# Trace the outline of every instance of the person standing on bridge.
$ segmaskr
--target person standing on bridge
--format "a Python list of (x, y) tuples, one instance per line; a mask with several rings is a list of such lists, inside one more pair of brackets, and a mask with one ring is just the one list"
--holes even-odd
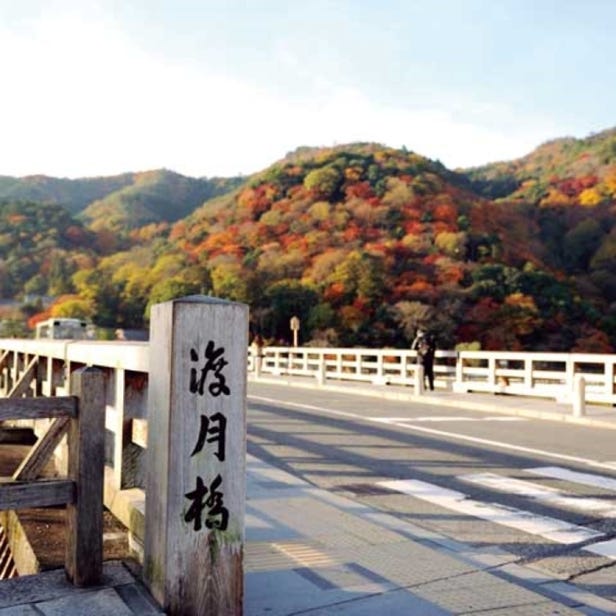
[(434, 392), (434, 360), (436, 348), (436, 342), (433, 335), (429, 333), (425, 334), (420, 328), (411, 346), (411, 350), (417, 350), (418, 363), (422, 365), (424, 370), (424, 378), (427, 382), (429, 389)]

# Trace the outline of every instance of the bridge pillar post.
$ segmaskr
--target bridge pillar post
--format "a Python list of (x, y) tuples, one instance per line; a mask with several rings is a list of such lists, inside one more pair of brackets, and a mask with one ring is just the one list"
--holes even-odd
[(585, 398), (586, 382), (584, 376), (580, 374), (576, 374), (574, 377), (573, 404), (573, 413), (574, 417), (581, 417), (585, 415)]
[(417, 395), (424, 395), (424, 369), (423, 365), (418, 363), (415, 367), (414, 376), (414, 393)]
[(326, 380), (326, 368), (325, 353), (320, 353), (318, 363), (316, 374), (316, 378), (317, 384), (321, 386), (325, 384)]
[(144, 562), (144, 577), (153, 595), (169, 616), (241, 615), (243, 603), (243, 553), (245, 497), (246, 413), (246, 391), (248, 332), (248, 309), (247, 305), (201, 296), (191, 296), (155, 305), (151, 314), (146, 492)]

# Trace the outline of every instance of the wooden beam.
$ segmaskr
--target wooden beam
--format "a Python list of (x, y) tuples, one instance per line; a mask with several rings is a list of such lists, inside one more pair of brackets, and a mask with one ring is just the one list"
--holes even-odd
[(55, 419), (47, 431), (35, 444), (13, 475), (13, 479), (17, 481), (23, 481), (37, 478), (40, 474), (56, 448), (68, 430), (70, 419), (67, 417), (60, 417)]
[(152, 593), (169, 616), (200, 616), (206, 614), (242, 615), (243, 595), (243, 547), (245, 502), (246, 400), (246, 376), (248, 309), (246, 305), (193, 295), (153, 306), (151, 316), (146, 505), (144, 576)]
[(24, 372), (8, 394), (7, 398), (20, 398), (26, 393), (37, 372), (38, 362), (38, 357), (34, 357), (27, 366)]
[(75, 487), (73, 482), (69, 480), (44, 479), (31, 482), (15, 482), (11, 479), (3, 478), (0, 482), (0, 510), (8, 510), (26, 508), (51, 506), (68, 504), (75, 499)]
[(45, 397), (35, 398), (0, 398), (0, 421), (15, 419), (41, 419), (59, 417), (72, 417), (76, 416), (77, 410), (77, 402), (74, 396), (65, 396), (50, 398)]
[(139, 446), (143, 448), (147, 448), (148, 423), (147, 420), (134, 418), (132, 421), (132, 442)]
[(77, 586), (86, 586), (99, 583), (102, 574), (104, 454), (105, 428), (105, 384), (103, 371), (95, 368), (82, 368), (71, 374), (71, 391), (78, 397), (79, 403), (78, 417), (71, 419), (68, 436), (69, 459), (68, 464), (69, 478), (76, 482), (76, 498), (74, 503), (67, 506), (67, 533), (66, 570), (68, 578)]

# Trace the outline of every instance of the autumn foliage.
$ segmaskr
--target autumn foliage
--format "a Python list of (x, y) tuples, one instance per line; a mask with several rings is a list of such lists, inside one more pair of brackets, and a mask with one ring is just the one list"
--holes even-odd
[[(5, 297), (54, 296), (49, 314), (76, 312), (105, 326), (144, 327), (151, 304), (181, 295), (205, 293), (247, 303), (251, 310), (251, 328), (272, 341), (290, 341), (289, 317), (301, 318), (301, 343), (379, 346), (406, 346), (418, 326), (433, 329), (441, 347), (473, 342), (487, 349), (587, 350), (606, 353), (616, 348), (616, 228), (613, 223), (616, 192), (616, 132), (608, 131), (585, 140), (560, 140), (543, 145), (523, 159), (455, 173), (415, 153), (374, 144), (356, 144), (326, 148), (301, 148), (252, 177), (205, 186), (165, 171), (138, 175), (116, 193), (93, 200), (76, 220), (58, 205), (8, 200), (0, 210), (0, 294)], [(216, 193), (200, 202), (199, 189)], [(118, 231), (128, 219), (126, 232)]]

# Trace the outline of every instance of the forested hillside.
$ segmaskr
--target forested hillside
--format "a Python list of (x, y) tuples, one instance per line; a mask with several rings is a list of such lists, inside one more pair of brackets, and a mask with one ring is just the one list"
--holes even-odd
[(86, 267), (91, 267), (96, 264), (95, 252), (96, 236), (87, 230), (64, 209), (58, 205), (27, 202), (0, 202), (0, 297), (10, 298), (27, 294), (50, 295), (59, 295), (71, 290), (71, 276), (80, 269)]
[(85, 222), (99, 228), (107, 226), (114, 231), (123, 230), (125, 226), (130, 229), (152, 222), (174, 221), (185, 216), (206, 200), (233, 188), (243, 182), (242, 178), (189, 178), (165, 169), (139, 173), (127, 173), (115, 176), (78, 179), (55, 178), (39, 175), (20, 178), (0, 176), (0, 199), (11, 201), (28, 201), (61, 205), (72, 214), (80, 216)]
[(186, 216), (208, 199), (232, 189), (240, 183), (240, 178), (222, 179), (199, 179), (189, 178), (166, 170), (157, 170), (133, 175), (131, 184), (113, 192), (91, 203), (78, 216), (91, 228), (95, 230), (107, 229), (117, 233), (123, 233), (153, 223), (174, 222)]
[[(69, 225), (58, 221), (65, 233), (48, 230), (59, 244), (52, 252), (67, 268), (62, 294), (45, 314), (88, 317), (104, 326), (143, 327), (149, 304), (192, 293), (206, 293), (250, 304), (252, 330), (273, 341), (290, 340), (289, 317), (300, 316), (302, 343), (379, 346), (407, 346), (418, 325), (434, 330), (442, 348), (462, 343), (487, 348), (604, 351), (616, 349), (616, 233), (613, 222), (616, 192), (616, 130), (581, 140), (561, 139), (544, 145), (522, 159), (456, 173), (411, 151), (391, 149), (377, 144), (354, 144), (332, 148), (300, 148), (260, 173), (244, 179), (217, 180), (203, 197), (195, 180), (167, 172), (134, 173), (133, 181), (80, 210), (84, 225), (73, 223), (82, 235), (75, 245), (62, 245)], [(13, 274), (5, 296), (19, 295), (18, 284), (56, 295), (49, 284), (36, 286), (46, 271), (41, 263), (21, 278)], [(7, 235), (0, 265), (6, 268), (16, 243)], [(26, 205), (10, 202), (7, 221)], [(34, 204), (27, 204), (26, 219), (35, 218)]]
[(55, 178), (39, 175), (20, 178), (5, 176), (0, 176), (0, 199), (11, 201), (29, 201), (47, 204), (51, 203), (61, 205), (73, 215), (78, 214), (92, 202), (132, 184), (133, 180), (133, 174), (128, 173), (122, 175), (100, 178), (89, 178), (72, 180), (64, 178)]

